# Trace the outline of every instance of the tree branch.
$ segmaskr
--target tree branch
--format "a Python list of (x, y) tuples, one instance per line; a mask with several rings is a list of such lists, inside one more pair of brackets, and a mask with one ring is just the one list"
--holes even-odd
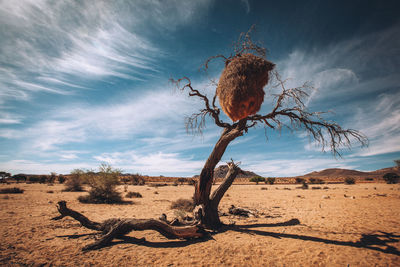
[(84, 247), (83, 250), (89, 250), (101, 248), (108, 244), (115, 238), (119, 238), (131, 232), (131, 231), (154, 230), (158, 232), (165, 237), (169, 239), (187, 239), (204, 237), (207, 233), (202, 226), (198, 225), (186, 226), (172, 226), (159, 220), (151, 219), (138, 219), (128, 218), (124, 219), (114, 218), (106, 220), (101, 223), (91, 221), (85, 216), (78, 212), (68, 208), (65, 201), (59, 201), (57, 207), (57, 208), (61, 215), (51, 219), (54, 220), (58, 220), (63, 218), (69, 216), (77, 220), (85, 227), (93, 230), (102, 231), (103, 235), (100, 239), (93, 243)]
[[(216, 96), (213, 97), (212, 106), (214, 108), (211, 108), (209, 100), (206, 95), (202, 94), (196, 89), (192, 87), (191, 81), (188, 77), (184, 77), (178, 80), (170, 79), (173, 84), (174, 83), (179, 90), (184, 91), (187, 89), (189, 90), (188, 95), (192, 97), (193, 96), (198, 97), (204, 102), (205, 108), (194, 114), (186, 120), (186, 125), (187, 131), (189, 130), (201, 132), (205, 125), (205, 117), (208, 115), (213, 118), (216, 125), (222, 128), (230, 128), (231, 125), (222, 121), (219, 117), (220, 113), (220, 109), (215, 105)], [(186, 81), (185, 85), (181, 86), (181, 81)]]
[(277, 86), (281, 87), (282, 90), (280, 94), (276, 96), (276, 102), (271, 112), (265, 115), (256, 114), (248, 117), (248, 120), (252, 122), (249, 127), (256, 125), (257, 123), (261, 123), (272, 129), (279, 128), (283, 125), (283, 119), (285, 118), (289, 119), (290, 123), (287, 127), (292, 130), (305, 129), (307, 133), (313, 137), (318, 143), (322, 145), (322, 149), (324, 152), (326, 146), (329, 146), (334, 156), (342, 156), (339, 150), (342, 145), (350, 148), (351, 142), (350, 138), (354, 138), (364, 146), (368, 145), (368, 140), (366, 136), (356, 130), (350, 129), (344, 129), (337, 123), (324, 120), (321, 115), (325, 112), (308, 112), (305, 103), (304, 99), (309, 96), (305, 89), (314, 89), (310, 84), (306, 83), (299, 87), (288, 89), (285, 87), (285, 83), (277, 72), (273, 72), (275, 77), (278, 82)]
[(224, 179), (218, 188), (212, 193), (210, 197), (210, 201), (214, 202), (213, 204), (217, 206), (219, 205), (219, 203), (226, 192), (232, 184), (235, 179), (237, 176), (241, 171), (241, 170), (238, 165), (232, 160), (230, 160), (232, 161), (227, 163), (228, 167), (228, 171)]

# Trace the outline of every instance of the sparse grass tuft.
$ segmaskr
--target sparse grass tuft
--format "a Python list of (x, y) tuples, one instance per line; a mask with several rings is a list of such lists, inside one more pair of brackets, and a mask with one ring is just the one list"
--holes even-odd
[(187, 212), (192, 212), (195, 206), (194, 203), (193, 199), (183, 199), (181, 198), (177, 200), (172, 202), (170, 208), (172, 209), (183, 210)]
[(12, 187), (14, 188), (6, 188), (0, 189), (0, 194), (19, 194), (24, 192), (24, 190), (16, 187)]
[(130, 198), (142, 198), (142, 195), (138, 192), (131, 192), (133, 191), (129, 192), (125, 195), (125, 197)]

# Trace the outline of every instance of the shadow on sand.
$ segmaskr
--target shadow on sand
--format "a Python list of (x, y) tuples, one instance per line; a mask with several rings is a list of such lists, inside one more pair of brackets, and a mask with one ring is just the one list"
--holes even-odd
[(293, 219), (286, 222), (273, 224), (260, 224), (238, 225), (233, 226), (226, 229), (226, 231), (234, 231), (244, 233), (269, 237), (279, 238), (277, 239), (285, 238), (316, 242), (335, 245), (369, 249), (389, 254), (400, 256), (400, 251), (395, 247), (388, 244), (392, 243), (396, 243), (400, 242), (400, 236), (393, 233), (389, 233), (380, 231), (377, 231), (377, 234), (361, 234), (361, 238), (355, 242), (351, 241), (343, 241), (333, 240), (317, 237), (303, 235), (283, 233), (255, 230), (249, 228), (266, 227), (291, 226), (300, 224), (299, 220)]
[[(139, 239), (134, 237), (126, 236), (119, 237), (121, 241), (112, 242), (104, 247), (108, 247), (120, 244), (132, 244), (155, 248), (164, 248), (185, 247), (194, 244), (204, 242), (209, 240), (213, 240), (213, 235), (229, 231), (233, 231), (250, 234), (281, 239), (284, 238), (308, 241), (316, 242), (335, 245), (369, 249), (389, 254), (400, 256), (400, 251), (389, 244), (400, 242), (400, 235), (379, 231), (375, 234), (361, 234), (361, 238), (355, 242), (351, 241), (342, 241), (304, 235), (272, 232), (252, 229), (255, 228), (265, 228), (300, 225), (300, 221), (297, 219), (293, 219), (288, 221), (280, 223), (268, 224), (229, 225), (224, 226), (220, 231), (210, 234), (208, 237), (200, 239), (184, 240), (156, 242), (148, 241), (143, 238)], [(84, 234), (80, 235), (74, 235), (56, 236), (58, 237), (77, 238), (85, 236), (96, 235), (94, 234)]]

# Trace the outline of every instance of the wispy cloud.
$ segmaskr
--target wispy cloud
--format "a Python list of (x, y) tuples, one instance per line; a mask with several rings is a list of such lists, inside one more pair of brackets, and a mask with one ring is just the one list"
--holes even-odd
[(398, 75), (396, 71), (398, 64), (398, 48), (400, 45), (400, 39), (396, 37), (400, 34), (400, 27), (397, 25), (384, 31), (378, 32), (333, 44), (321, 49), (314, 49), (310, 51), (300, 50), (296, 50), (291, 53), (288, 58), (281, 60), (277, 65), (281, 72), (283, 77), (292, 78), (288, 82), (288, 87), (294, 87), (306, 81), (312, 81), (318, 90), (312, 96), (313, 101), (318, 101), (336, 98), (343, 99), (345, 96), (352, 97), (360, 96), (360, 90), (362, 94), (371, 93), (379, 93), (389, 87), (398, 86)]
[(355, 125), (362, 131), (368, 134), (370, 141), (370, 145), (367, 150), (358, 152), (357, 155), (362, 156), (370, 156), (400, 151), (400, 92), (394, 93), (385, 93), (380, 95), (366, 106), (359, 108), (356, 118)]
[(8, 170), (14, 174), (18, 173), (35, 174), (48, 174), (51, 172), (56, 170), (59, 174), (60, 173), (66, 174), (71, 172), (71, 170), (79, 168), (89, 169), (97, 167), (96, 165), (92, 165), (85, 163), (79, 162), (81, 163), (57, 163), (45, 162), (29, 160), (20, 160), (16, 159), (18, 160), (13, 160), (0, 162), (0, 168)]
[(22, 123), (22, 117), (17, 115), (8, 113), (2, 110), (0, 110), (1, 114), (0, 115), (0, 124), (18, 124)]
[(249, 0), (241, 0), (242, 4), (245, 6), (246, 14), (249, 14), (250, 12), (250, 5)]
[(90, 139), (91, 141), (100, 140), (122, 140), (131, 138), (143, 134), (148, 138), (155, 136), (159, 138), (167, 134), (175, 133), (178, 131), (184, 131), (184, 124), (183, 122), (184, 114), (190, 114), (198, 104), (182, 94), (175, 94), (170, 91), (161, 89), (158, 91), (151, 91), (143, 95), (133, 94), (123, 96), (123, 100), (119, 99), (111, 103), (89, 106), (86, 104), (77, 104), (62, 108), (53, 112), (53, 115), (45, 120), (40, 121), (23, 131), (19, 131), (5, 128), (0, 131), (2, 137), (13, 139), (23, 139), (28, 141), (30, 145), (36, 149), (45, 150), (49, 150), (64, 144), (85, 142)]
[(94, 158), (100, 162), (104, 162), (123, 169), (124, 171), (137, 172), (152, 175), (174, 175), (191, 176), (198, 173), (204, 163), (203, 161), (198, 160), (176, 153), (165, 153), (161, 152), (155, 153), (144, 154), (140, 151), (125, 151), (127, 152), (104, 153)]
[(243, 165), (243, 169), (251, 170), (260, 175), (267, 176), (286, 177), (302, 175), (313, 171), (322, 170), (328, 168), (336, 168), (353, 169), (356, 167), (348, 160), (341, 162), (337, 161), (334, 159), (319, 158), (301, 159), (296, 159), (262, 160), (252, 159), (250, 154), (250, 158), (246, 157), (246, 162), (252, 162)]
[(202, 11), (207, 9), (211, 1), (172, 1), (167, 5), (159, 1), (86, 1), (82, 2), (64, 1), (55, 2), (46, 0), (36, 1), (25, 0), (16, 2), (2, 1), (0, 5), (0, 21), (2, 25), (0, 32), (0, 104), (10, 99), (28, 100), (32, 94), (36, 92), (59, 93), (64, 94), (84, 87), (88, 80), (104, 77), (116, 77), (124, 79), (145, 80), (161, 71), (159, 66), (156, 62), (156, 57), (165, 56), (164, 52), (150, 41), (147, 37), (154, 27), (172, 30), (182, 23), (195, 19)]
[[(398, 141), (400, 137), (399, 127), (400, 123), (399, 94), (392, 91), (399, 89), (399, 78), (396, 66), (400, 65), (398, 58), (398, 48), (400, 44), (400, 39), (396, 36), (400, 34), (399, 26), (384, 31), (348, 40), (326, 47), (322, 50), (315, 49), (310, 52), (296, 50), (287, 58), (278, 63), (283, 77), (290, 77), (287, 86), (294, 87), (306, 81), (312, 81), (317, 90), (312, 92), (307, 103), (313, 110), (318, 109), (325, 111), (333, 109), (333, 118), (345, 127), (359, 130), (370, 139), (370, 148), (359, 152), (357, 148), (354, 153), (358, 155), (375, 155), (399, 151)], [(305, 144), (305, 149), (311, 151), (320, 150), (314, 142)]]

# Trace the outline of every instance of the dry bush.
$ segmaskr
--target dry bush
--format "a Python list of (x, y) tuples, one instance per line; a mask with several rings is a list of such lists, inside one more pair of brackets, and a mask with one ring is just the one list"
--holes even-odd
[(400, 176), (395, 173), (387, 173), (383, 175), (383, 179), (388, 183), (386, 184), (394, 184), (398, 183), (398, 182), (400, 178)]
[(132, 185), (143, 185), (145, 184), (145, 180), (143, 176), (139, 174), (135, 174), (130, 177), (130, 182), (131, 180)]
[(63, 190), (63, 191), (74, 192), (79, 192), (84, 191), (82, 185), (85, 174), (86, 173), (82, 170), (80, 169), (77, 169), (73, 170), (65, 182), (65, 187)]
[(187, 212), (192, 212), (195, 206), (194, 201), (193, 199), (185, 199), (181, 198), (177, 200), (172, 202), (170, 208), (172, 209), (183, 210)]
[(323, 179), (317, 178), (309, 178), (309, 183), (312, 184), (323, 184), (326, 182), (322, 180)]
[(257, 184), (260, 182), (265, 182), (265, 178), (263, 177), (257, 176), (253, 176), (255, 177), (252, 177), (248, 180), (251, 182), (255, 182)]
[(14, 188), (4, 188), (0, 189), (0, 194), (19, 194), (24, 192), (24, 190), (16, 187), (12, 187)]
[(129, 192), (125, 195), (125, 197), (130, 198), (142, 198), (142, 195), (138, 192), (131, 192), (133, 191)]
[(265, 181), (266, 185), (267, 184), (273, 185), (275, 183), (276, 179), (277, 178), (272, 177), (268, 177)]
[(345, 184), (350, 185), (355, 184), (355, 179), (351, 177), (346, 177), (344, 181)]
[(99, 168), (99, 172), (95, 173), (90, 171), (85, 173), (85, 180), (91, 188), (88, 195), (78, 197), (78, 200), (83, 203), (104, 204), (124, 203), (121, 195), (116, 189), (116, 187), (119, 183), (119, 176), (121, 172), (117, 169), (113, 169), (110, 165), (102, 164)]

